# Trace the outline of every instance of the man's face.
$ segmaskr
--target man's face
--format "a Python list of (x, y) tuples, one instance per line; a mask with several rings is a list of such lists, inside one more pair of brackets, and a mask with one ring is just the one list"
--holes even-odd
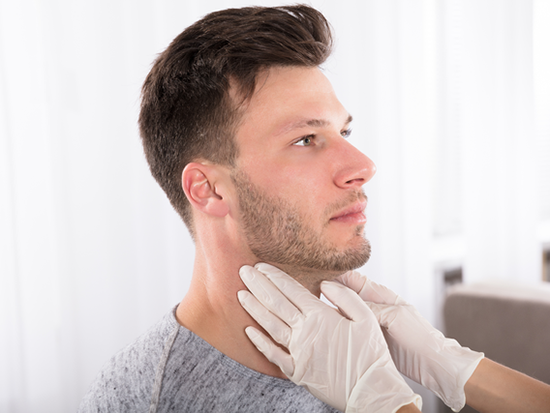
[(375, 168), (373, 162), (347, 142), (351, 118), (336, 97), (330, 83), (318, 68), (286, 67), (271, 69), (259, 76), (256, 91), (246, 107), (236, 138), (239, 149), (239, 158), (232, 177), (238, 193), (240, 226), (250, 249), (259, 260), (278, 266), (290, 274), (300, 274), (305, 277), (313, 277), (313, 281), (332, 278), (346, 271), (362, 266), (370, 257), (370, 246), (364, 235), (366, 197), (360, 187), (374, 175)]

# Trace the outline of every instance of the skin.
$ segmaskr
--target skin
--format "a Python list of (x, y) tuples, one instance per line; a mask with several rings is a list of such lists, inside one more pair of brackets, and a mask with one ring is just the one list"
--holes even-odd
[[(356, 245), (343, 248), (325, 237), (322, 232), (307, 224), (304, 211), (284, 198), (269, 195), (261, 188), (257, 187), (243, 171), (239, 170), (232, 179), (238, 190), (243, 230), (249, 246), (254, 255), (264, 262), (278, 263), (300, 277), (301, 283), (318, 283), (319, 277), (332, 278), (332, 274), (362, 266), (370, 257), (370, 243), (362, 237), (364, 225), (355, 221), (364, 219), (363, 211), (366, 204), (366, 196), (361, 192), (351, 192), (349, 198), (332, 204), (325, 208), (325, 227), (342, 220), (355, 222), (356, 232), (353, 236)], [(308, 139), (309, 145), (315, 145)], [(349, 204), (355, 205), (349, 210)]]
[[(259, 88), (247, 107), (237, 138), (240, 150), (238, 169), (246, 174), (254, 185), (268, 195), (288, 203), (293, 210), (302, 215), (300, 221), (307, 227), (309, 235), (337, 252), (364, 248), (363, 226), (366, 221), (364, 215), (351, 222), (336, 222), (330, 219), (341, 211), (366, 199), (361, 191), (361, 186), (371, 178), (375, 171), (373, 162), (346, 141), (349, 130), (350, 116), (338, 100), (329, 82), (318, 68), (277, 68), (261, 75), (258, 81)], [(254, 254), (265, 262), (276, 263), (317, 295), (320, 282), (325, 279), (332, 279), (348, 269), (331, 269), (311, 263), (295, 263), (286, 258), (279, 260), (274, 256), (267, 257)], [(312, 250), (300, 248), (295, 252), (296, 256), (312, 255), (322, 247), (318, 246)], [(244, 219), (238, 217), (239, 228), (245, 228)], [(268, 242), (267, 247), (273, 248), (273, 242)], [(270, 230), (269, 225), (263, 225)]]
[[(366, 218), (362, 212), (346, 214), (352, 207), (366, 207), (360, 189), (375, 173), (374, 163), (346, 140), (351, 117), (338, 100), (329, 81), (318, 68), (283, 67), (269, 69), (258, 76), (257, 88), (244, 110), (244, 115), (236, 134), (239, 153), (236, 169), (243, 172), (255, 187), (261, 189), (266, 195), (285, 200), (291, 208), (301, 213), (300, 221), (322, 242), (322, 246), (337, 252), (356, 251), (365, 247), (365, 241), (362, 233)], [(278, 368), (267, 360), (246, 337), (244, 330), (246, 326), (258, 326), (237, 301), (237, 291), (246, 289), (238, 275), (239, 268), (245, 264), (252, 265), (262, 260), (250, 248), (240, 207), (239, 192), (232, 177), (235, 172), (226, 167), (198, 161), (187, 165), (182, 174), (182, 186), (193, 207), (193, 215), (196, 231), (196, 251), (192, 281), (188, 292), (177, 309), (176, 315), (178, 322), (228, 356), (242, 364), (259, 372), (276, 377), (286, 378)], [(289, 265), (272, 259), (267, 261), (285, 270), (315, 294), (319, 295), (319, 285), (322, 280), (333, 279), (344, 271), (318, 268), (311, 270), (307, 266)]]
[(487, 359), (483, 359), (465, 386), (466, 403), (481, 413), (490, 413), (494, 412), (505, 413), (536, 412), (550, 412), (550, 386), (537, 380)]

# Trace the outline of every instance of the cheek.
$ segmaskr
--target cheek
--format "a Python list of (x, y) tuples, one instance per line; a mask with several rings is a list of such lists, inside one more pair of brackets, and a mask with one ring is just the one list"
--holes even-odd
[(277, 196), (287, 201), (298, 213), (302, 217), (304, 224), (316, 226), (321, 225), (326, 219), (327, 209), (331, 202), (330, 196), (328, 196), (328, 189), (313, 179), (298, 179), (294, 178), (287, 181), (278, 183), (279, 192)]
[(293, 162), (281, 162), (270, 164), (259, 165), (256, 173), (264, 179), (267, 185), (285, 188), (291, 188), (295, 191), (306, 192), (311, 195), (316, 192), (320, 192), (327, 188), (331, 182), (330, 174), (327, 170), (327, 165), (317, 164), (310, 162), (299, 161)]
[(242, 167), (243, 171), (247, 174), (253, 183), (269, 195), (286, 201), (303, 211), (316, 211), (316, 215), (323, 211), (327, 205), (334, 201), (335, 194), (331, 193), (332, 184), (332, 178), (326, 162), (314, 162), (304, 158), (296, 159), (290, 156), (283, 159), (266, 159), (265, 155), (254, 159), (250, 158)]
[(330, 197), (331, 181), (329, 177), (322, 168), (313, 169), (313, 168), (306, 169), (288, 169), (281, 176), (281, 180), (284, 188), (288, 189), (288, 196), (297, 197), (305, 200), (309, 208), (322, 208)]
[(291, 204), (298, 206), (302, 209), (305, 208), (309, 209), (323, 206), (323, 194), (326, 192), (320, 182), (312, 178), (293, 173), (287, 174), (274, 174), (266, 177), (266, 191), (271, 195), (287, 201)]

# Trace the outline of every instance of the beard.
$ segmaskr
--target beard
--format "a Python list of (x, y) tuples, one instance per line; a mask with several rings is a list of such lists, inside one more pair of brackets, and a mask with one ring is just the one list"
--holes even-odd
[[(243, 230), (249, 248), (259, 260), (275, 265), (289, 273), (288, 269), (304, 273), (315, 272), (318, 278), (323, 273), (330, 273), (333, 277), (364, 265), (370, 257), (370, 243), (363, 236), (364, 225), (358, 225), (355, 229), (354, 237), (360, 238), (353, 245), (345, 248), (338, 248), (322, 231), (305, 224), (305, 214), (285, 199), (268, 195), (252, 183), (247, 174), (239, 169), (231, 173), (231, 178), (237, 189)], [(365, 200), (366, 196), (361, 191), (357, 191), (344, 200), (328, 206), (321, 216), (327, 218), (323, 229), (328, 228), (330, 216), (358, 200)], [(311, 208), (318, 208), (314, 204)]]

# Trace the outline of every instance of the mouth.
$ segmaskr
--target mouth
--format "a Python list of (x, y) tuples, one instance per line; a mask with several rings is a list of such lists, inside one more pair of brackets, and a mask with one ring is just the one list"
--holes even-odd
[(332, 217), (330, 219), (331, 222), (344, 223), (348, 223), (356, 225), (365, 224), (366, 222), (366, 217), (364, 211), (367, 205), (367, 201), (360, 201), (347, 208), (344, 209), (338, 212)]

